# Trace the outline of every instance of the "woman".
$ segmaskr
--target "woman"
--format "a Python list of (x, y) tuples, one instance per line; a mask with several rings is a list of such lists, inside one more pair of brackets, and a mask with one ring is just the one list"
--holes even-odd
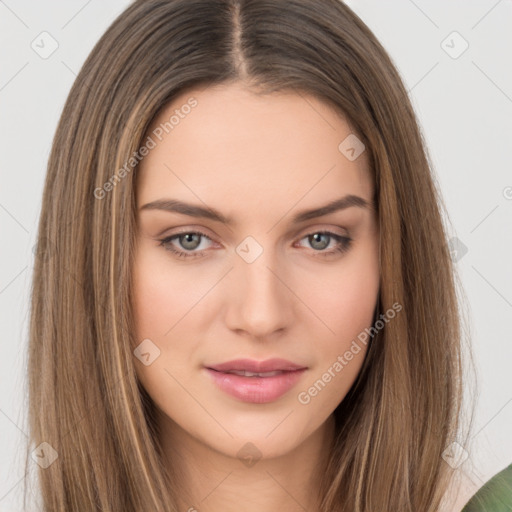
[(364, 23), (340, 1), (147, 0), (134, 2), (114, 22), (92, 51), (69, 94), (52, 147), (40, 221), (38, 254), (32, 298), (29, 371), (32, 444), (54, 455), (41, 466), (39, 477), (45, 510), (263, 510), (441, 511), (457, 474), (444, 455), (453, 442), (466, 448), (468, 435), (462, 420), (462, 340), (454, 270), (442, 217), (444, 208), (407, 92), (388, 55)]

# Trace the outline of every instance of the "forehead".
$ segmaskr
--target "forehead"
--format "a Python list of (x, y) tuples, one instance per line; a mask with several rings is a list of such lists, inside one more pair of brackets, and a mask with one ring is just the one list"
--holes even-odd
[(372, 194), (372, 183), (365, 151), (352, 162), (338, 147), (349, 136), (354, 136), (348, 123), (339, 112), (317, 98), (303, 93), (279, 92), (259, 96), (235, 83), (192, 90), (181, 94), (165, 107), (153, 121), (147, 133), (154, 143), (153, 147), (140, 163), (137, 175), (137, 190), (138, 204), (168, 196), (211, 202), (226, 211), (226, 200), (233, 211), (239, 206), (269, 207), (273, 205), (288, 208), (304, 197), (308, 204), (350, 193), (370, 198)]

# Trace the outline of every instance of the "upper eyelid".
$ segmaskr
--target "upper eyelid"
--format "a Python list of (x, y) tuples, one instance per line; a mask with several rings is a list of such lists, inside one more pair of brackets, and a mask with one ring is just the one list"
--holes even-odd
[[(335, 232), (336, 229), (345, 230), (348, 234), (349, 229), (346, 227), (338, 226), (332, 227), (332, 225), (327, 225), (330, 223), (323, 223), (319, 222), (318, 224), (306, 227), (297, 228), (293, 229), (293, 235), (291, 235), (292, 238), (297, 236), (301, 233), (315, 233), (319, 231), (330, 231)], [(216, 237), (216, 235), (212, 236), (207, 233), (211, 231), (210, 230), (201, 226), (188, 225), (190, 226), (181, 226), (174, 229), (180, 230), (175, 232), (170, 235), (165, 236), (172, 236), (185, 233), (190, 233), (197, 232), (205, 235), (212, 239)], [(170, 228), (163, 231), (164, 232), (169, 231), (174, 228)], [(318, 225), (321, 227), (316, 228)]]

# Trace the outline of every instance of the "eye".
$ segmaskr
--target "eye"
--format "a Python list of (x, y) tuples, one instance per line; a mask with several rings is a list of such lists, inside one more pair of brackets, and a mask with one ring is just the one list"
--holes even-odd
[[(327, 231), (318, 231), (307, 235), (300, 240), (306, 239), (310, 245), (319, 256), (327, 257), (339, 253), (347, 252), (350, 248), (353, 240), (351, 238)], [(332, 241), (336, 244), (328, 250), (324, 250), (327, 249)]]
[[(159, 245), (181, 259), (204, 257), (207, 247), (202, 246), (202, 239), (212, 242), (214, 241), (204, 233), (197, 231), (190, 231), (172, 235), (161, 240)], [(315, 256), (327, 257), (346, 252), (350, 249), (352, 242), (351, 238), (327, 231), (317, 231), (304, 236), (301, 240), (307, 239), (314, 252), (316, 252)], [(330, 245), (334, 241), (334, 246)], [(329, 250), (324, 250), (331, 247)]]
[[(196, 251), (201, 245), (201, 238), (203, 238), (212, 241), (207, 235), (201, 232), (196, 232), (192, 231), (190, 232), (185, 232), (173, 235), (162, 239), (160, 245), (177, 256), (179, 258), (195, 258), (204, 256), (204, 246), (201, 251)], [(172, 244), (175, 239), (185, 251), (183, 251)]]

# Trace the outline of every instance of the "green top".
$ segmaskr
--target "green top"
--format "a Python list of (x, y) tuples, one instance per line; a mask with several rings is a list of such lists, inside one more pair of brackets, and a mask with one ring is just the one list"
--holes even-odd
[(483, 485), (472, 497), (466, 504), (461, 512), (512, 512), (512, 464), (494, 476)]

